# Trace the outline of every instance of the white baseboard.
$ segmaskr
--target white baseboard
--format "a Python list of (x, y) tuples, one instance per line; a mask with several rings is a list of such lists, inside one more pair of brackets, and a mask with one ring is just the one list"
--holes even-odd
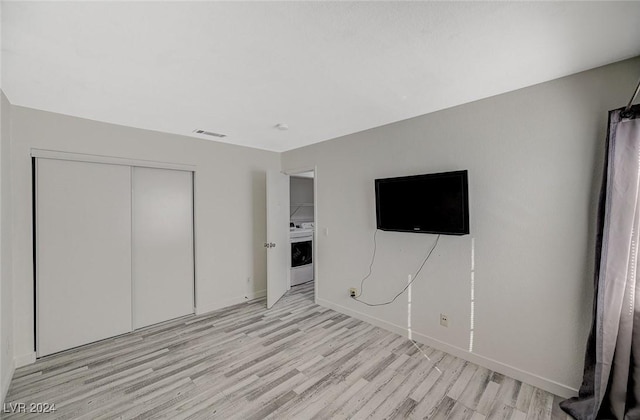
[[(441, 341), (419, 333), (412, 331), (412, 336), (414, 340), (491, 370), (497, 372), (565, 398), (575, 397), (578, 393), (578, 390), (574, 388), (503, 363), (456, 346), (451, 345)], [(379, 327), (393, 332), (403, 336), (407, 336), (407, 328), (383, 320), (343, 306), (334, 303), (321, 298), (317, 298), (315, 303), (364, 321)]]
[(220, 301), (208, 303), (206, 305), (200, 304), (196, 310), (196, 314), (199, 315), (203, 314), (227, 307), (242, 303), (250, 302), (254, 300), (261, 299), (266, 297), (266, 288), (265, 290), (255, 291), (251, 292), (244, 296), (240, 296)]
[(266, 289), (263, 289), (263, 290), (251, 292), (247, 297), (246, 295), (247, 300), (250, 301), (265, 298), (266, 296)]
[(4, 375), (1, 379), (1, 388), (0, 403), (4, 404), (5, 400), (15, 369), (14, 363), (10, 363), (10, 370), (6, 373)]
[(16, 369), (36, 362), (36, 354), (35, 352), (31, 352), (29, 353), (28, 353), (17, 356), (14, 357), (14, 365)]

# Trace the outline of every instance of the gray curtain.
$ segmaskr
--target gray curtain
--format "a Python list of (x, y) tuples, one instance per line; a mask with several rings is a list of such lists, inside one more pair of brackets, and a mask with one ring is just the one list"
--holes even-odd
[(640, 218), (640, 106), (635, 105), (630, 114), (623, 114), (621, 109), (609, 112), (606, 162), (600, 200), (596, 257), (593, 320), (591, 332), (587, 344), (583, 382), (577, 397), (564, 401), (560, 404), (563, 410), (579, 420), (605, 419), (640, 420), (640, 282), (638, 278), (638, 263)]

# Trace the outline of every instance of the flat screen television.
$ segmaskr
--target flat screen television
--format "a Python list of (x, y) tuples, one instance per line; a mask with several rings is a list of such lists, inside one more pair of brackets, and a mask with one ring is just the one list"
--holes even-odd
[(377, 229), (389, 231), (446, 234), (451, 235), (460, 235), (469, 234), (468, 187), (468, 177), (467, 170), (382, 179), (375, 179)]

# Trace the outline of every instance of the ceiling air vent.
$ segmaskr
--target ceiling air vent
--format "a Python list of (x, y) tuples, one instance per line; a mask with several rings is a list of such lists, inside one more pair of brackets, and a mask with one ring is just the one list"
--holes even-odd
[(223, 138), (227, 136), (224, 134), (217, 133), (199, 129), (197, 129), (193, 131), (194, 133), (199, 134), (211, 136), (221, 138)]

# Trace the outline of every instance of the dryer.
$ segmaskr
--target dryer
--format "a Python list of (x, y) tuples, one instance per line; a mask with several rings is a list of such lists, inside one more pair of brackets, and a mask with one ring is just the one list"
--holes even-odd
[(303, 223), (298, 227), (290, 228), (291, 267), (291, 287), (314, 280), (313, 263), (313, 238), (314, 234), (313, 223)]

